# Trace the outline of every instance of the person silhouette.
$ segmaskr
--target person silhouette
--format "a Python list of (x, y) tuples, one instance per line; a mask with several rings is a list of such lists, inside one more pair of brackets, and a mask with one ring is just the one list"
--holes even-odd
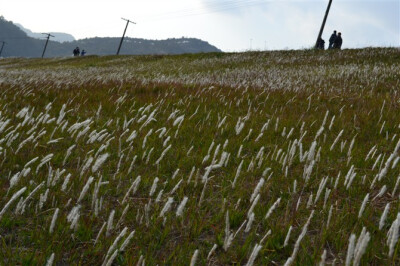
[(335, 29), (329, 40), (329, 44), (328, 49), (332, 49), (335, 41), (337, 37), (337, 33)]
[(333, 48), (337, 49), (341, 49), (343, 41), (341, 36), (341, 32), (339, 32), (334, 42)]
[(73, 55), (75, 56), (79, 56), (80, 55), (80, 51), (79, 47), (76, 47), (73, 51)]

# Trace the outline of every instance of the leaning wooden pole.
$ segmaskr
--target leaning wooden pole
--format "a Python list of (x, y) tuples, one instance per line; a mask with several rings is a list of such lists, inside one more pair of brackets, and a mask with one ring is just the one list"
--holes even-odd
[(329, 0), (328, 7), (327, 7), (325, 15), (321, 26), (317, 40), (315, 46), (316, 49), (318, 45), (318, 41), (322, 36), (326, 22), (330, 9), (332, 2), (332, 0)]
[(0, 58), (1, 56), (3, 51), (4, 45), (7, 43), (3, 41), (2, 44), (0, 51)]
[(129, 23), (136, 24), (136, 23), (126, 19), (122, 18), (123, 20), (127, 21), (126, 26), (121, 39), (120, 42), (116, 55), (119, 55), (123, 41), (128, 27)]
[(50, 37), (56, 37), (48, 33), (43, 33), (41, 34), (47, 35), (47, 39), (43, 50), (41, 58), (43, 58), (45, 54), (46, 49), (49, 41)]

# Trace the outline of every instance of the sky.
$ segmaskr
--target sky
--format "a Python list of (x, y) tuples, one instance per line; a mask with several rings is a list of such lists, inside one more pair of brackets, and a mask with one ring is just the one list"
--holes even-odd
[[(129, 25), (126, 36), (134, 38), (159, 39), (190, 37), (202, 39), (224, 51), (230, 52), (252, 50), (267, 50), (300, 49), (312, 47), (315, 43), (329, 0), (111, 0), (2, 0), (0, 13), (5, 19), (18, 23), (35, 32), (63, 32), (71, 34), (77, 39), (93, 37), (120, 37), (124, 30), (126, 22), (120, 18), (125, 18), (137, 23)], [(388, 46), (400, 47), (400, 0), (333, 0), (329, 15), (322, 38), (327, 41), (334, 29), (341, 32), (343, 39), (343, 48), (379, 47)]]

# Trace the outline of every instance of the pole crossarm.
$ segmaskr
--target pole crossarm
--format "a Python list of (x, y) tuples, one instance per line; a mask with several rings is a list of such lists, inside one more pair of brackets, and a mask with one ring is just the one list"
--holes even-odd
[(48, 36), (46, 37), (56, 37), (54, 36), (49, 33), (41, 33)]
[(136, 23), (128, 19), (122, 18), (120, 19), (127, 21), (129, 23), (136, 24)]

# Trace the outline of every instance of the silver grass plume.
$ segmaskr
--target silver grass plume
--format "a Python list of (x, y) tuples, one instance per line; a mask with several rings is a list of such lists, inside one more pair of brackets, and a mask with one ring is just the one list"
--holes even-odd
[(369, 199), (369, 194), (368, 192), (364, 199), (359, 211), (358, 216), (358, 218), (361, 218), (362, 215), (367, 203)]
[(225, 236), (223, 248), (226, 252), (230, 246), (232, 242), (234, 237), (233, 233), (230, 232), (229, 212), (229, 211), (227, 211), (226, 214), (226, 219)]
[(136, 230), (133, 230), (124, 241), (121, 246), (120, 249), (121, 253), (123, 250), (124, 252), (126, 248), (130, 242), (134, 235), (135, 231)]
[(190, 266), (195, 266), (198, 256), (199, 251), (197, 250), (199, 249), (196, 249), (191, 259)]
[(262, 247), (262, 246), (258, 244), (257, 243), (254, 247), (249, 259), (247, 263), (246, 262), (246, 266), (251, 266), (253, 265), (256, 258), (258, 254)]
[(77, 201), (77, 204), (79, 204), (85, 196), (87, 194), (87, 190), (88, 191), (90, 186), (94, 179), (95, 178), (91, 176), (88, 180), (83, 188)]
[(187, 198), (186, 195), (178, 207), (176, 212), (176, 216), (178, 217), (182, 216), (184, 208), (185, 207), (188, 200), (188, 196)]
[(112, 210), (110, 214), (107, 222), (107, 226), (106, 237), (109, 237), (113, 228), (113, 223), (115, 212), (115, 210)]
[(131, 186), (126, 193), (123, 199), (122, 204), (124, 204), (125, 203), (127, 199), (130, 194), (134, 195), (136, 192), (140, 184), (141, 180), (141, 176), (138, 176), (132, 184)]
[(247, 213), (247, 217), (250, 218), (250, 216), (253, 212), (254, 209), (260, 198), (260, 194), (257, 194), (257, 195), (253, 202), (252, 203), (252, 204)]
[(286, 247), (288, 245), (290, 238), (291, 232), (293, 228), (294, 227), (290, 226), (287, 234), (285, 238), (285, 239), (283, 247)]
[(265, 219), (268, 219), (274, 210), (279, 206), (281, 199), (282, 198), (278, 198), (274, 203), (269, 209), (265, 217)]
[(237, 169), (236, 174), (234, 180), (232, 184), (232, 188), (234, 188), (237, 181), (238, 176), (239, 177), (243, 163), (243, 160), (242, 160)]
[(212, 248), (208, 254), (207, 259), (208, 260), (209, 260), (217, 248), (219, 246), (216, 244), (214, 244)]
[(390, 208), (390, 203), (387, 203), (380, 219), (379, 226), (379, 230), (382, 230), (383, 226), (385, 225), (385, 223), (387, 216), (388, 213)]
[(24, 200), (21, 205), (19, 209), (17, 206), (16, 213), (21, 213), (22, 215), (23, 211), (24, 213), (25, 207), (27, 203), (33, 196), (37, 191), (43, 187), (45, 182), (43, 181), (42, 183), (38, 185), (35, 189), (31, 191), (29, 195)]
[(157, 184), (159, 180), (159, 179), (160, 178), (156, 177), (153, 182), (152, 186), (149, 193), (149, 197), (152, 197), (155, 192), (157, 188)]
[(119, 241), (127, 232), (128, 228), (126, 226), (115, 239), (113, 243), (108, 250), (104, 261), (103, 264), (105, 266), (108, 261), (108, 259), (111, 254), (116, 248)]
[(52, 253), (48, 260), (47, 261), (46, 266), (52, 266), (54, 262), (55, 253)]
[(395, 247), (398, 241), (399, 236), (400, 218), (400, 212), (399, 214), (398, 212), (397, 217), (393, 223), (387, 234), (388, 235), (387, 239), (387, 243), (389, 247), (389, 253), (388, 255), (390, 259), (392, 257), (395, 250)]
[(100, 155), (97, 159), (93, 166), (92, 167), (92, 172), (94, 173), (98, 171), (99, 169), (107, 159), (109, 156), (109, 154), (107, 153)]
[(15, 200), (19, 198), (26, 190), (27, 188), (25, 187), (21, 189), (15, 193), (14, 194), (11, 198), (6, 204), (3, 208), (0, 213), (0, 222), (2, 218), (2, 217), (7, 210)]
[(173, 202), (173, 198), (171, 197), (170, 196), (164, 206), (159, 215), (159, 217), (164, 217), (165, 213), (169, 211)]
[(106, 228), (107, 222), (104, 222), (101, 228), (98, 233), (94, 243), (94, 247), (96, 245), (101, 235), (105, 228)]
[(165, 149), (164, 150), (157, 161), (156, 161), (154, 165), (159, 165), (161, 161), (164, 157), (165, 155), (172, 146), (171, 144)]
[(366, 229), (367, 228), (363, 227), (362, 231), (357, 241), (357, 243), (355, 247), (353, 264), (354, 266), (358, 266), (360, 263), (361, 258), (363, 254), (364, 254), (370, 239), (370, 233), (366, 231)]
[(50, 235), (52, 233), (53, 233), (56, 221), (58, 216), (59, 211), (59, 207), (58, 209), (57, 207), (53, 215), (51, 223), (49, 230)]
[(294, 247), (291, 257), (288, 258), (285, 264), (285, 266), (290, 266), (294, 261), (297, 255), (300, 244), (306, 233), (308, 229), (308, 227), (314, 214), (314, 210), (313, 210), (310, 215), (306, 223), (303, 227), (302, 231), (297, 240)]
[(356, 238), (355, 234), (351, 234), (351, 235), (349, 239), (349, 243), (346, 258), (345, 264), (346, 266), (350, 266), (351, 262), (351, 261), (353, 258), (354, 254), (355, 242)]

